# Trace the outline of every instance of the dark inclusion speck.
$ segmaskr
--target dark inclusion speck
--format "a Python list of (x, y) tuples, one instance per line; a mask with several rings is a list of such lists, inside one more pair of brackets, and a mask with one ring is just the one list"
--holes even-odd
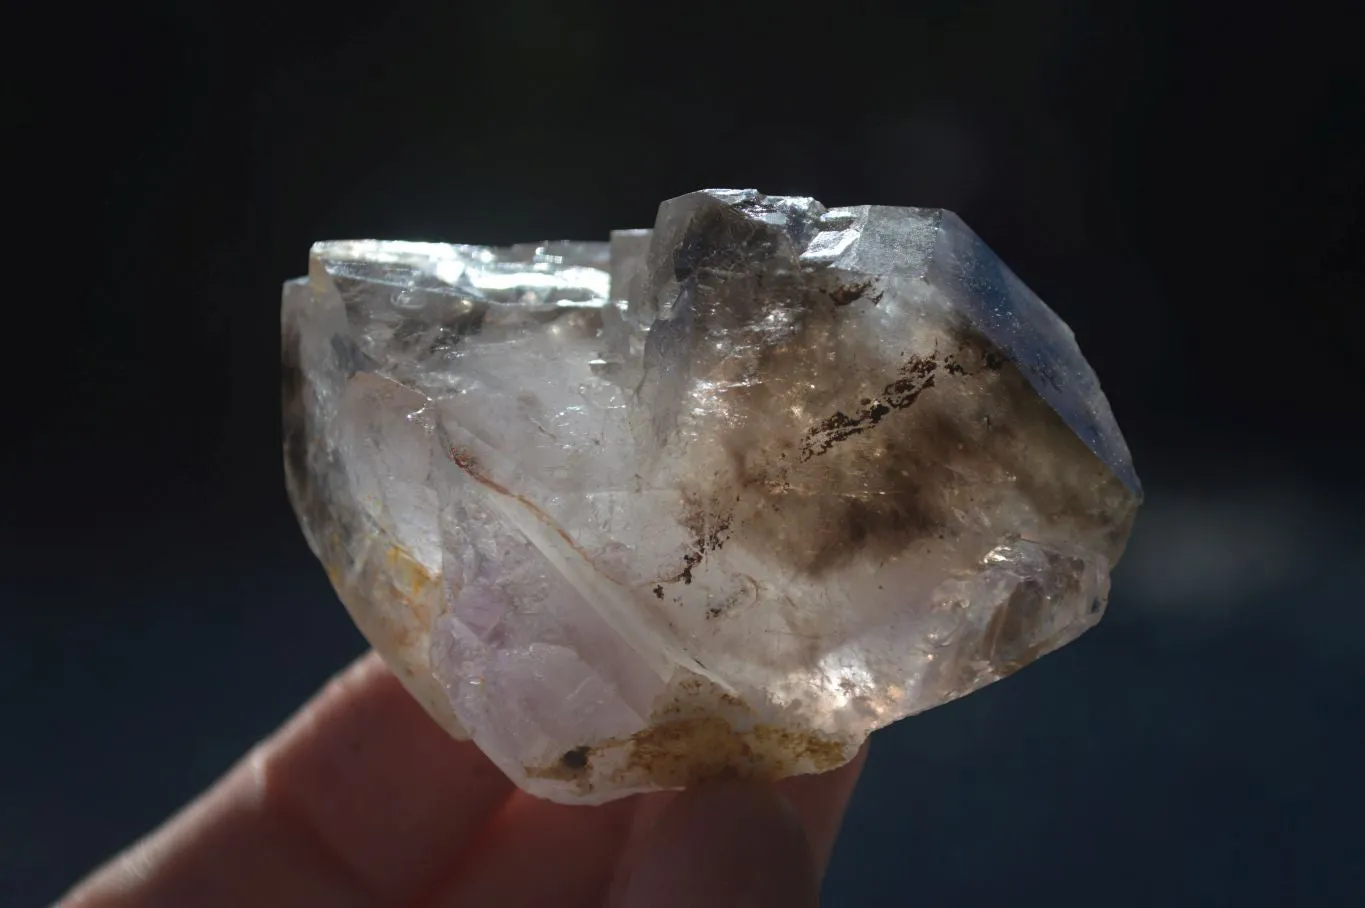
[(580, 746), (564, 753), (561, 758), (561, 762), (565, 768), (572, 770), (580, 770), (586, 768), (588, 764), (588, 759), (589, 747), (585, 746)]

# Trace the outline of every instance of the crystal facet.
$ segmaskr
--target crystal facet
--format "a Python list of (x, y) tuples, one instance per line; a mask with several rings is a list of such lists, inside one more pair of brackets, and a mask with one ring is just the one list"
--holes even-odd
[(470, 736), (521, 788), (556, 801), (591, 803), (734, 771), (768, 778), (825, 770), (848, 761), (871, 730), (965, 694), (1072, 640), (1099, 620), (1142, 493), (1126, 445), (1098, 383), (1068, 328), (951, 212), (869, 206), (827, 210), (814, 200), (714, 189), (664, 202), (653, 230), (616, 231), (608, 243), (552, 243), (504, 248), (368, 241), (316, 244), (307, 277), (284, 285), (285, 451), (289, 492), (308, 539), (360, 629), (437, 721), (453, 734)]

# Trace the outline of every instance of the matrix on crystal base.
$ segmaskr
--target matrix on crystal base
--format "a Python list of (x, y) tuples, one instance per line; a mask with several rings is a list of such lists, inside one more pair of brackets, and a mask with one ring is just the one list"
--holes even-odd
[(653, 231), (618, 231), (608, 243), (552, 243), (505, 248), (366, 241), (316, 244), (307, 277), (284, 286), (285, 461), (290, 495), (308, 539), (361, 630), (435, 719), (454, 735), (467, 735), (523, 789), (557, 801), (592, 803), (732, 772), (772, 778), (830, 769), (852, 758), (870, 730), (976, 690), (1071, 640), (1097, 622), (1142, 494), (1127, 448), (1097, 381), (1066, 326), (953, 214), (937, 210), (873, 207), (827, 209), (812, 200), (715, 189), (664, 202)]

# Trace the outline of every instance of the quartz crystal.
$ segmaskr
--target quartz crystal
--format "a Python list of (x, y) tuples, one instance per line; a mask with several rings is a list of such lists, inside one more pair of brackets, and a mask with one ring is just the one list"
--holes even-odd
[(285, 455), (289, 493), (308, 540), (359, 628), (439, 724), (470, 738), (524, 790), (556, 801), (592, 803), (730, 772), (768, 778), (828, 770), (850, 759), (871, 730), (976, 690), (1072, 640), (1099, 620), (1142, 493), (1128, 451), (1100, 386), (1067, 327), (952, 212), (875, 206), (827, 209), (814, 200), (713, 189), (664, 202), (653, 229), (614, 232), (609, 243), (558, 242), (502, 248), (377, 241), (327, 242), (313, 246), (308, 276), (285, 284), (283, 300)]

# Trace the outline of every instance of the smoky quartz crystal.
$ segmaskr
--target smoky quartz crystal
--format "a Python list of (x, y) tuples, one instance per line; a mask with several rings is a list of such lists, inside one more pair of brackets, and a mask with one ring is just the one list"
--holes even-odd
[(608, 242), (554, 242), (505, 248), (376, 241), (324, 242), (313, 247), (308, 276), (285, 284), (283, 302), (285, 455), (289, 493), (306, 535), (359, 628), (440, 725), (472, 740), (526, 791), (558, 801), (592, 803), (732, 772), (768, 778), (827, 770), (850, 760), (871, 730), (968, 693), (1067, 643), (1099, 621), (1142, 494), (1129, 452), (1098, 382), (1066, 325), (952, 212), (875, 206), (827, 209), (812, 199), (710, 189), (664, 202), (652, 230), (616, 231)]

